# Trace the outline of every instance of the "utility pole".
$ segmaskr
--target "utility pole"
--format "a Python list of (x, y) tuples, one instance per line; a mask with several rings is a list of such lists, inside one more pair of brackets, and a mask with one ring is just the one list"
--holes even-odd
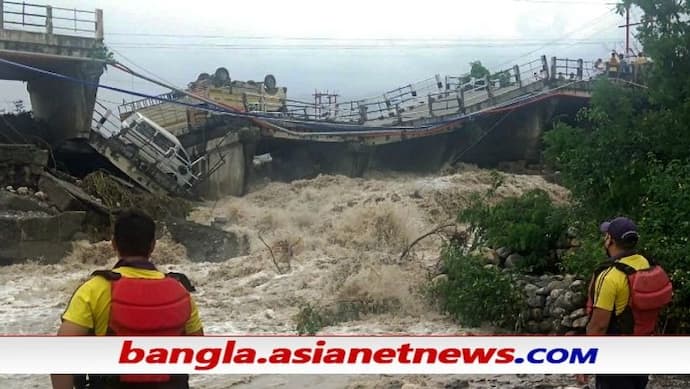
[(626, 29), (626, 49), (625, 53), (626, 57), (629, 53), (630, 48), (629, 44), (630, 30), (630, 8), (628, 5), (626, 8), (626, 25), (625, 23)]
[(633, 26), (643, 24), (639, 22), (637, 23), (630, 23), (630, 6), (627, 6), (625, 11), (625, 15), (626, 21), (624, 25), (617, 26), (620, 28), (625, 28), (626, 39), (625, 40), (625, 56), (628, 56), (630, 53), (630, 27)]

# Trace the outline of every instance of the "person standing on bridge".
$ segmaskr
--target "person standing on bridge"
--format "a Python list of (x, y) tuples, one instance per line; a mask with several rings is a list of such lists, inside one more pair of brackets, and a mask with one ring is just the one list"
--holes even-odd
[[(62, 323), (58, 331), (58, 336), (134, 336), (138, 335), (157, 336), (203, 335), (203, 328), (196, 305), (189, 294), (194, 288), (185, 275), (177, 273), (161, 273), (149, 259), (155, 247), (155, 223), (151, 217), (138, 210), (128, 210), (121, 213), (115, 221), (112, 245), (120, 258), (112, 269), (97, 271), (75, 291), (62, 317)], [(147, 388), (154, 389), (188, 389), (188, 377), (184, 375), (122, 375), (118, 376), (86, 375), (51, 375), (53, 389), (87, 388), (92, 389)]]
[[(587, 311), (589, 316), (589, 322), (586, 329), (587, 335), (598, 336), (630, 335), (645, 336), (654, 335), (660, 310), (672, 300), (672, 288), (669, 279), (663, 269), (652, 261), (637, 253), (636, 248), (639, 238), (637, 227), (633, 221), (624, 217), (619, 217), (601, 224), (600, 230), (604, 235), (604, 248), (609, 258), (595, 270), (588, 291)], [(645, 389), (648, 382), (648, 375), (596, 375), (596, 389)], [(587, 376), (579, 375), (577, 381), (584, 384), (588, 381)]]
[(613, 51), (609, 60), (608, 65), (608, 69), (609, 77), (614, 78), (618, 76), (619, 69), (619, 65), (620, 65), (618, 57), (616, 51)]

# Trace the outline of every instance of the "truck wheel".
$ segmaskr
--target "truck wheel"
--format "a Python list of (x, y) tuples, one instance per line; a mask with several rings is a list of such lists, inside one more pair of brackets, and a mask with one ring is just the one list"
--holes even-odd
[(230, 75), (228, 70), (224, 67), (220, 67), (215, 71), (214, 78), (214, 83), (220, 86), (226, 85), (230, 83)]
[(276, 77), (271, 74), (269, 74), (265, 76), (264, 81), (264, 85), (267, 91), (274, 90), (276, 87), (277, 82), (276, 81)]

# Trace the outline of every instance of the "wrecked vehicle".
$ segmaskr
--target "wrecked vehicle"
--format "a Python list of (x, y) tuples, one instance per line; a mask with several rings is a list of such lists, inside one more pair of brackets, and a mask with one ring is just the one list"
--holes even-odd
[(136, 112), (122, 123), (122, 129), (115, 137), (123, 143), (128, 158), (138, 160), (143, 164), (152, 164), (169, 176), (186, 189), (190, 189), (198, 179), (197, 171), (198, 165), (204, 158), (200, 158), (192, 162), (184, 148), (176, 137), (164, 128), (137, 112)]
[(220, 66), (213, 75), (206, 73), (201, 73), (195, 81), (189, 84), (189, 90), (212, 100), (220, 104), (239, 111), (283, 112), (287, 111), (286, 104), (287, 87), (277, 87), (276, 78), (270, 74), (265, 76), (263, 82), (232, 80), (228, 70)]

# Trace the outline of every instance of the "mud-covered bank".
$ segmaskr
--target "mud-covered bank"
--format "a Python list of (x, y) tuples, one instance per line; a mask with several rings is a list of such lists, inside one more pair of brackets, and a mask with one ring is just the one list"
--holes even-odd
[[(436, 264), (442, 240), (433, 236), (415, 246), (410, 255), (401, 261), (400, 254), (414, 239), (455, 217), (456, 210), (467, 204), (470, 194), (489, 190), (493, 179), (488, 171), (469, 170), (459, 173), (427, 177), (381, 174), (364, 178), (325, 176), (289, 183), (267, 183), (243, 198), (228, 198), (196, 208), (189, 219), (206, 224), (221, 220), (225, 230), (237, 232), (249, 238), (249, 254), (219, 262), (204, 262), (202, 258), (189, 258), (183, 246), (166, 237), (159, 241), (153, 258), (162, 269), (186, 272), (199, 289), (195, 295), (208, 334), (295, 333), (294, 317), (305, 303), (323, 306), (344, 301), (398, 301), (394, 308), (364, 315), (355, 320), (344, 321), (322, 329), (321, 334), (386, 333), (445, 334), (468, 332), (437, 313), (420, 295), (419, 288), (426, 280), (429, 269)], [(74, 288), (93, 270), (114, 262), (109, 242), (91, 243), (82, 242), (60, 263), (49, 265), (27, 263), (0, 268), (0, 334), (53, 334), (57, 328), (60, 314)], [(415, 376), (406, 377), (352, 376), (323, 377), (315, 376), (194, 376), (192, 382), (196, 388), (263, 387), (310, 388), (466, 388), (534, 388), (563, 387), (574, 382), (569, 376), (437, 377)], [(499, 196), (514, 196), (534, 188), (542, 188), (556, 199), (565, 200), (568, 192), (536, 176), (506, 176), (504, 185), (499, 190)], [(49, 378), (43, 376), (0, 376), (0, 387), (15, 388), (47, 387)], [(262, 239), (270, 246), (276, 261), (284, 274), (279, 273)]]

